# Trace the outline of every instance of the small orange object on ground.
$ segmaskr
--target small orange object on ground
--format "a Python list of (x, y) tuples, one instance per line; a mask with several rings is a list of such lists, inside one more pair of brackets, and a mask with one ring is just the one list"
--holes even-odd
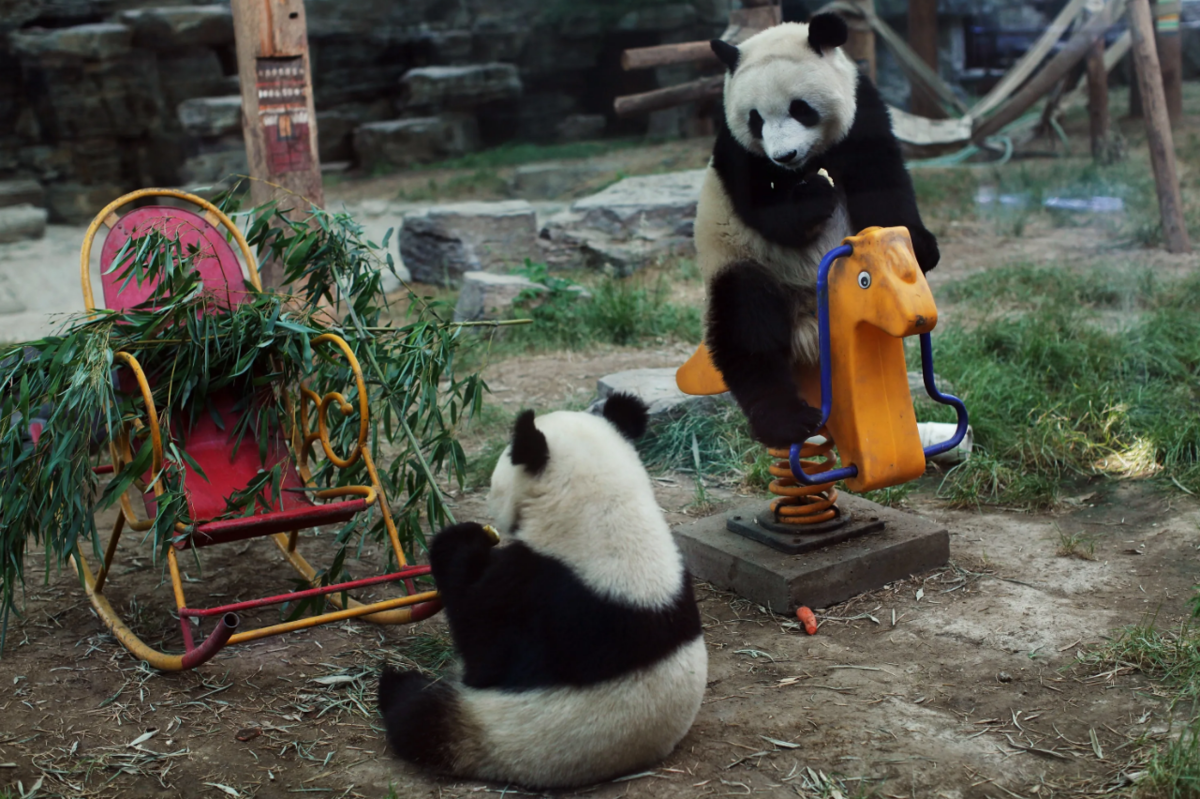
[(818, 628), (818, 624), (815, 616), (811, 609), (806, 606), (802, 606), (797, 609), (796, 615), (798, 619), (804, 626), (806, 632), (810, 635), (816, 634)]

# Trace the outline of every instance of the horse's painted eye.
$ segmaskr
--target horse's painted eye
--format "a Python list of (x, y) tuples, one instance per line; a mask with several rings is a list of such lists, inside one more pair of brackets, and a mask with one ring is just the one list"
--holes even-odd
[(863, 271), (859, 273), (857, 280), (860, 288), (865, 289), (869, 288), (871, 284), (871, 274), (867, 271)]

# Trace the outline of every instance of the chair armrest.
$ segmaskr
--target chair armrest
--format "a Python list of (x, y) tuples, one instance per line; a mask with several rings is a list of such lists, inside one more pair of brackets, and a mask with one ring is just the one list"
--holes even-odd
[[(367, 390), (360, 364), (348, 344), (341, 337), (328, 332), (317, 337), (311, 342), (315, 346), (329, 342), (339, 349), (349, 364), (354, 376), (358, 395), (359, 431), (356, 443), (350, 453), (344, 459), (334, 452), (330, 438), (327, 415), (330, 405), (336, 403), (343, 416), (348, 416), (354, 412), (354, 407), (340, 392), (330, 392), (321, 398), (304, 384), (301, 388), (300, 409), (300, 426), (303, 437), (298, 454), (299, 464), (303, 473), (308, 471), (307, 460), (309, 449), (313, 442), (319, 441), (327, 458), (339, 468), (347, 468), (355, 464), (362, 455), (369, 432), (369, 416)], [(317, 409), (317, 431), (311, 432), (308, 423), (308, 402), (313, 403)]]

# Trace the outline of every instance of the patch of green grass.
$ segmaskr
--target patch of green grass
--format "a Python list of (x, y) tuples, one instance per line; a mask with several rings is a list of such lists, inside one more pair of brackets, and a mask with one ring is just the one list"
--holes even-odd
[(748, 481), (761, 479), (765, 466), (756, 474), (757, 460), (766, 452), (750, 436), (749, 428), (740, 410), (732, 404), (723, 404), (716, 409), (693, 408), (675, 418), (653, 424), (637, 446), (644, 462), (651, 471), (677, 471), (712, 478), (740, 477)]
[(702, 338), (701, 314), (698, 308), (676, 304), (668, 300), (669, 288), (663, 276), (651, 280), (636, 276), (625, 278), (605, 277), (589, 289), (590, 300), (582, 296), (582, 288), (568, 280), (549, 274), (544, 266), (529, 264), (522, 271), (531, 279), (547, 287), (547, 292), (528, 292), (519, 298), (514, 318), (533, 320), (531, 324), (510, 328), (501, 346), (511, 349), (528, 351), (560, 349), (577, 349), (595, 344), (636, 345), (648, 339), (672, 339), (693, 342)]
[[(1103, 324), (1097, 309), (1111, 302), (1127, 301), (1093, 277), (1064, 277), (1049, 270), (1018, 266), (1012, 275), (1001, 269), (986, 277), (977, 295), (970, 284), (961, 290), (979, 313), (960, 315), (979, 320), (971, 326), (950, 326), (935, 338), (936, 371), (955, 386), (970, 410), (976, 445), (972, 459), (950, 471), (941, 492), (955, 506), (991, 502), (1018, 507), (1043, 507), (1056, 501), (1060, 483), (1072, 473), (1138, 476), (1160, 472), (1192, 490), (1200, 490), (1200, 353), (1200, 277), (1149, 287), (1130, 299), (1143, 309), (1124, 325)], [(1049, 287), (1034, 309), (1022, 315), (995, 311), (1004, 301), (1034, 297), (1043, 284)], [(953, 421), (950, 410), (919, 402), (917, 411), (920, 421)], [(913, 346), (909, 363), (920, 360)]]
[(1141, 624), (1125, 628), (1110, 642), (1080, 655), (1078, 659), (1090, 669), (1106, 670), (1132, 667), (1147, 677), (1162, 684), (1162, 688), (1154, 692), (1156, 696), (1164, 696), (1168, 699), (1167, 713), (1173, 717), (1180, 713), (1184, 715), (1178, 736), (1169, 736), (1167, 741), (1145, 740), (1143, 777), (1138, 781), (1135, 795), (1141, 799), (1192, 799), (1200, 795), (1200, 719), (1196, 716), (1200, 695), (1200, 638), (1191, 622), (1186, 622), (1176, 631), (1165, 631), (1157, 628), (1152, 618)]
[(1017, 263), (1004, 268), (980, 272), (949, 285), (940, 292), (940, 296), (951, 302), (993, 303), (999, 301), (1036, 308), (1046, 304), (1078, 304), (1096, 308), (1128, 309), (1147, 302), (1159, 294), (1154, 274), (1151, 270), (1135, 272), (1092, 266), (1086, 274), (1063, 269), (1049, 268), (1028, 263)]
[(1091, 561), (1095, 560), (1095, 538), (1082, 532), (1069, 533), (1059, 530), (1059, 544), (1056, 554), (1061, 557), (1071, 557), (1083, 560)]
[(397, 193), (397, 199), (412, 202), (419, 202), (455, 199), (485, 193), (496, 194), (506, 192), (507, 182), (493, 168), (481, 168), (469, 173), (456, 175), (441, 183), (431, 177), (424, 186), (402, 190)]

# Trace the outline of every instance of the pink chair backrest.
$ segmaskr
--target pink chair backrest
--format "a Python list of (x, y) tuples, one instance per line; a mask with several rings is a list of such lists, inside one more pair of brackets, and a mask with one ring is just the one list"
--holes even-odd
[(193, 247), (198, 250), (194, 263), (207, 290), (217, 296), (227, 298), (231, 307), (246, 300), (245, 282), (239, 261), (220, 229), (201, 216), (191, 211), (167, 206), (145, 206), (122, 216), (107, 235), (101, 253), (101, 276), (105, 305), (110, 310), (126, 310), (146, 301), (152, 293), (153, 281), (145, 281), (139, 286), (136, 279), (126, 281), (121, 275), (127, 265), (108, 273), (122, 247), (131, 238), (142, 238), (151, 230), (158, 230), (172, 240), (178, 240), (186, 254)]

